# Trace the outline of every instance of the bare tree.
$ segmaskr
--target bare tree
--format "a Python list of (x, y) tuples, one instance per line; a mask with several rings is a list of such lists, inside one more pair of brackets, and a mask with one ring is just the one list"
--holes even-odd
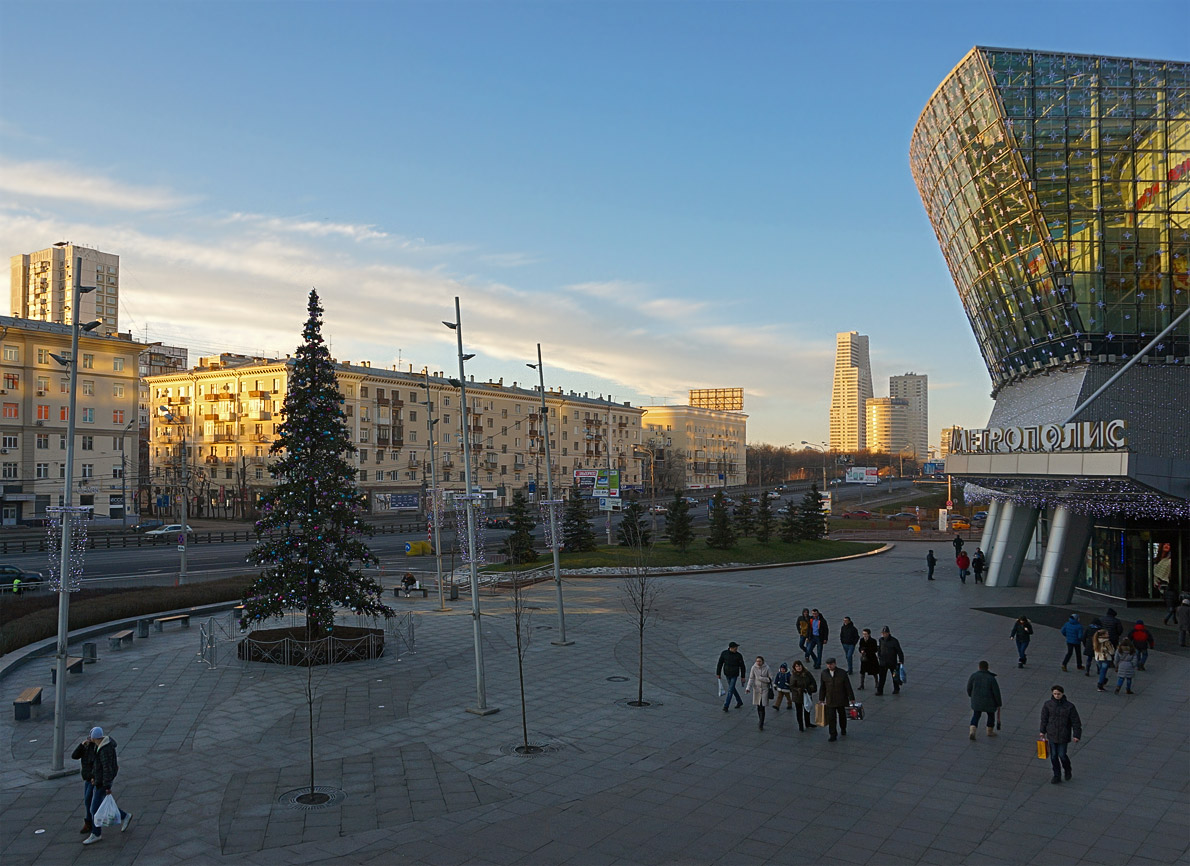
[(622, 602), (625, 611), (632, 619), (638, 631), (638, 694), (636, 702), (630, 702), (631, 706), (643, 707), (649, 705), (643, 698), (643, 675), (644, 641), (646, 629), (657, 614), (657, 603), (663, 592), (663, 588), (658, 579), (644, 569), (639, 569), (621, 584)]
[(511, 582), (511, 603), (515, 633), (521, 708), (523, 745), (516, 750), (525, 754), (540, 751), (538, 747), (530, 745), (527, 732), (527, 714), (524, 673), (523, 669), (525, 656), (531, 641), (531, 631), (530, 626), (532, 615), (526, 603), (522, 573), (513, 571)]

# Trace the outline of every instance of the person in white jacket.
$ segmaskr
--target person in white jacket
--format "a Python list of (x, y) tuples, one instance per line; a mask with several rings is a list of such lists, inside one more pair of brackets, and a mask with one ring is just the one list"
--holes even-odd
[(758, 729), (763, 731), (765, 721), (766, 709), (769, 699), (768, 695), (773, 683), (772, 673), (762, 656), (757, 656), (755, 662), (751, 668), (744, 690), (751, 692), (753, 704), (757, 710), (758, 720)]

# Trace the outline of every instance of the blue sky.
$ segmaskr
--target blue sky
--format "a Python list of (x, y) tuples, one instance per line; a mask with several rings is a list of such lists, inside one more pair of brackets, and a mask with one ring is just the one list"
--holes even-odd
[(525, 382), (540, 340), (550, 384), (639, 403), (683, 402), (688, 387), (745, 387), (750, 440), (777, 444), (826, 439), (835, 332), (855, 329), (870, 336), (876, 395), (887, 394), (887, 376), (912, 370), (930, 375), (931, 442), (944, 425), (982, 426), (991, 408), (989, 380), (909, 173), (907, 151), (913, 123), (938, 84), (974, 44), (1186, 60), (1184, 3), (580, 3), (7, 3), (0, 4), (0, 246), (6, 256), (69, 239), (122, 255), (121, 328), (203, 352), (285, 353), (297, 344), (308, 287), (319, 287), (335, 354), (341, 359), (456, 369), (453, 335), (439, 324), (462, 297), (464, 334), (475, 378)]

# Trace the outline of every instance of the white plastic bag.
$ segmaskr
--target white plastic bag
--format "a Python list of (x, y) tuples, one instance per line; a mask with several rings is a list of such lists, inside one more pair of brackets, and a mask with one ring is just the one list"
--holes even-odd
[(726, 696), (726, 692), (724, 688), (721, 680), (718, 680), (718, 696), (721, 697)]
[(808, 692), (803, 692), (803, 708), (806, 713), (811, 713), (814, 709), (814, 702), (810, 695)]
[(93, 821), (96, 826), (103, 827), (110, 827), (119, 825), (121, 822), (120, 810), (113, 796), (109, 793), (105, 797), (96, 811), (93, 817)]

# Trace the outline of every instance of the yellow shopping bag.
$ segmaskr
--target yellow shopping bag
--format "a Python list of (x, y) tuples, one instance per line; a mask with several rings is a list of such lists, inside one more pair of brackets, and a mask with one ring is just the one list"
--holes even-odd
[(1039, 737), (1036, 742), (1037, 759), (1047, 760), (1049, 758), (1048, 749), (1048, 742), (1045, 738)]

